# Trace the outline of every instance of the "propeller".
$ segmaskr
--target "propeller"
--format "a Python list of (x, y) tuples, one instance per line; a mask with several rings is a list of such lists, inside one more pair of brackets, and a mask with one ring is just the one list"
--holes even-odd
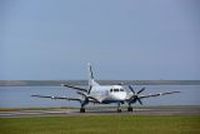
[[(79, 91), (77, 91), (77, 95), (78, 94), (84, 97), (84, 99), (81, 103), (82, 107), (87, 104), (89, 103), (89, 101), (92, 101), (96, 103), (100, 103), (97, 99), (89, 95), (92, 89), (92, 86), (90, 86), (87, 92), (87, 94)], [(89, 100), (89, 99), (90, 99), (91, 100)]]
[(138, 102), (141, 104), (139, 105), (143, 105), (143, 104), (140, 98), (139, 99), (139, 94), (143, 92), (145, 89), (145, 87), (144, 87), (137, 92), (136, 93), (131, 85), (130, 85), (128, 86), (131, 91), (133, 94), (130, 99), (129, 104), (133, 103)]

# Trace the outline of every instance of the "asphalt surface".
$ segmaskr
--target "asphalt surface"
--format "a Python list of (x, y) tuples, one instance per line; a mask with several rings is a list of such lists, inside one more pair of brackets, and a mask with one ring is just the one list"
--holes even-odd
[(36, 109), (16, 109), (8, 110), (10, 109), (4, 110), (0, 110), (0, 118), (12, 118), (31, 117), (38, 117), (65, 116), (87, 116), (96, 115), (94, 116), (103, 115), (143, 115), (152, 116), (161, 115), (165, 116), (176, 115), (200, 115), (200, 106), (158, 106), (154, 107), (140, 107), (134, 108), (133, 112), (129, 112), (128, 113), (127, 108), (122, 108), (122, 112), (120, 113), (118, 113), (114, 107), (92, 107), (86, 108), (86, 113), (80, 113), (78, 108), (68, 108), (64, 109), (64, 108)]

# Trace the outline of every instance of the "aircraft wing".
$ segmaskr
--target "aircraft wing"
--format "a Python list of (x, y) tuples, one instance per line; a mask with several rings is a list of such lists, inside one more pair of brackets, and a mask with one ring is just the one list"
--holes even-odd
[(177, 93), (180, 93), (180, 91), (168, 91), (166, 92), (160, 93), (150, 94), (146, 95), (142, 95), (138, 97), (140, 99), (154, 97), (156, 97), (165, 95)]
[(57, 96), (43, 95), (31, 95), (31, 97), (44, 98), (57, 99), (61, 99), (71, 101), (77, 101), (81, 102), (81, 99), (77, 98), (71, 98), (64, 96)]
[(87, 92), (87, 89), (75, 86), (66, 84), (63, 84), (64, 87), (66, 87), (78, 90), (82, 91)]

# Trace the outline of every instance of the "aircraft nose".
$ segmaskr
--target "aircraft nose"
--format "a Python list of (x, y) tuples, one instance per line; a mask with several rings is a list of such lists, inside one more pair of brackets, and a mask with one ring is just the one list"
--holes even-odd
[(121, 93), (119, 97), (120, 100), (125, 100), (126, 96), (126, 93)]

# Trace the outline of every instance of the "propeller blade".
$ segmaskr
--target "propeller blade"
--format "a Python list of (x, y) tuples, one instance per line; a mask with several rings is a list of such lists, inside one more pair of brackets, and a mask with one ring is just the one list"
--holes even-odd
[(137, 101), (141, 104), (139, 105), (143, 105), (142, 101), (138, 98)]
[(145, 90), (145, 87), (142, 88), (142, 89), (137, 92), (137, 94), (139, 94)]
[(128, 86), (132, 93), (135, 94), (135, 92), (131, 85)]
[(91, 96), (88, 96), (88, 99), (92, 99), (93, 100), (97, 103), (100, 103), (99, 100)]
[(81, 92), (77, 91), (77, 94), (84, 96), (86, 99), (87, 97), (87, 95)]
[(93, 86), (89, 86), (89, 90), (88, 90), (87, 94), (90, 94), (92, 87)]

